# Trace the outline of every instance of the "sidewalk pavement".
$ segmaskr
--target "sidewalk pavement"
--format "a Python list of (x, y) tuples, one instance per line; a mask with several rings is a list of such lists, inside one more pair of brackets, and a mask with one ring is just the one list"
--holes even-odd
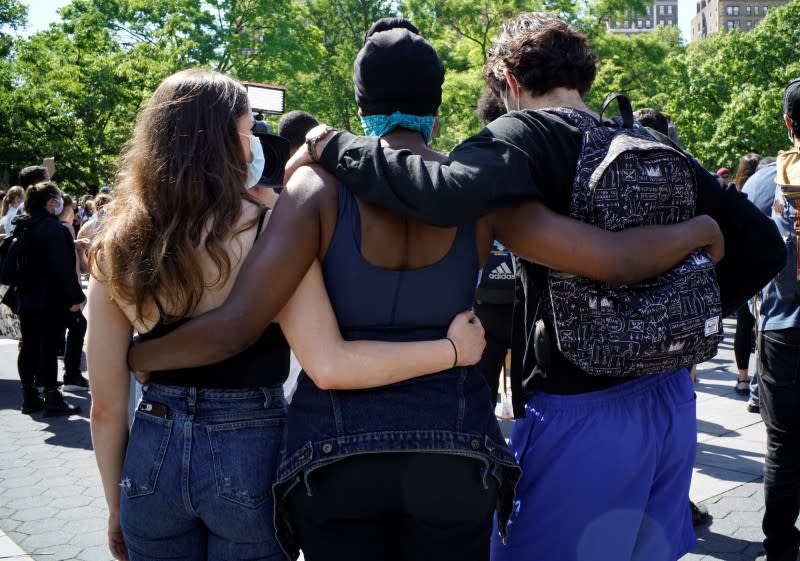
[[(88, 418), (90, 399), (87, 393), (67, 394), (69, 400), (82, 406), (80, 416), (48, 419), (38, 415), (30, 416), (19, 414), (20, 393), (16, 367), (17, 341), (0, 340), (0, 515), (0, 560), (73, 561), (110, 561), (105, 532), (106, 510), (99, 477), (92, 453)], [(695, 552), (684, 557), (681, 561), (750, 561), (761, 549), (761, 518), (763, 510), (762, 470), (766, 436), (760, 416), (746, 411), (746, 398), (737, 395), (733, 388), (736, 376), (732, 345), (734, 321), (725, 320), (726, 337), (717, 357), (699, 366), (697, 387), (698, 450), (691, 491), (692, 499), (707, 506), (713, 518), (709, 525), (698, 528), (699, 545)]]

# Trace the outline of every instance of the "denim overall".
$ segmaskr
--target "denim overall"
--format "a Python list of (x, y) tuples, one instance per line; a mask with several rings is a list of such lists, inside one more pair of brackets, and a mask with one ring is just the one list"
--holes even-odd
[[(301, 374), (290, 408), (284, 456), (279, 466), (274, 492), (276, 501), (276, 529), (280, 543), (291, 557), (297, 557), (297, 548), (287, 513), (286, 497), (299, 484), (311, 495), (314, 491), (314, 470), (353, 455), (396, 452), (423, 452), (458, 455), (477, 459), (485, 486), (488, 477), (496, 478), (499, 488), (497, 509), (501, 530), (505, 528), (520, 471), (507, 447), (496, 420), (485, 380), (475, 367), (458, 367), (388, 386), (359, 391), (324, 391), (317, 388), (305, 373)], [(371, 265), (360, 254), (360, 219), (357, 204), (350, 191), (340, 185), (338, 222), (323, 265), (326, 286), (344, 338), (350, 340), (417, 341), (444, 338), (453, 316), (472, 307), (478, 265), (474, 225), (461, 226), (448, 253), (434, 265), (411, 271), (391, 271)]]

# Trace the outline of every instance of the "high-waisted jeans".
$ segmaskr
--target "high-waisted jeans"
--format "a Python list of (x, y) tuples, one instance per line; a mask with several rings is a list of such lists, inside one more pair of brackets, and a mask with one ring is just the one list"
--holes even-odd
[(121, 525), (131, 561), (169, 560), (174, 561), (212, 560), (216, 561), (269, 560), (286, 559), (275, 539), (272, 490), (286, 419), (286, 404), (281, 387), (227, 390), (172, 386), (146, 385), (132, 427), (121, 478)]

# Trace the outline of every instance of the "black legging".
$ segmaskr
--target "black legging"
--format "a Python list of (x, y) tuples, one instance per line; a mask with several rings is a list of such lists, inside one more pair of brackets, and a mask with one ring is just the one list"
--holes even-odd
[(431, 453), (384, 453), (352, 456), (309, 473), (310, 497), (303, 483), (296, 485), (289, 497), (291, 523), (306, 561), (428, 561), (487, 561), (493, 516), (497, 495), (497, 483), (493, 476), (487, 476), (488, 488), (484, 488), (481, 475), (484, 463), (468, 457)]
[(44, 309), (37, 312), (20, 313), (20, 323), (22, 339), (22, 346), (18, 358), (18, 371), (22, 383), (28, 385), (35, 385), (47, 388), (55, 388), (57, 384), (58, 361), (57, 356), (63, 321), (63, 314), (49, 309)]
[(64, 356), (64, 373), (65, 377), (72, 378), (81, 376), (81, 358), (87, 325), (87, 321), (80, 310), (75, 312), (67, 311), (65, 315), (65, 325), (68, 331)]
[(738, 308), (736, 315), (737, 320), (734, 341), (734, 348), (736, 364), (739, 370), (748, 370), (750, 357), (753, 348), (754, 336), (753, 332), (755, 325), (755, 319), (751, 313), (746, 303)]

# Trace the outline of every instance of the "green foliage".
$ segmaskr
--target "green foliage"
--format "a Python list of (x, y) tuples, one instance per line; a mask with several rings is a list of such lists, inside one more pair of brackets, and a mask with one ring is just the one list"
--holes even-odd
[(741, 156), (752, 151), (765, 155), (774, 155), (778, 150), (787, 146), (781, 106), (783, 89), (791, 78), (800, 74), (800, 65), (796, 58), (796, 46), (800, 37), (800, 3), (795, 2), (771, 11), (768, 17), (748, 33), (735, 32), (718, 34), (688, 46), (684, 54), (673, 58), (670, 62), (675, 71), (665, 85), (665, 90), (672, 93), (665, 106), (673, 118), (687, 148), (711, 170), (723, 166), (735, 169)]
[(800, 74), (795, 48), (800, 39), (800, 2), (774, 10), (751, 33), (721, 33), (685, 47), (676, 29), (659, 29), (630, 37), (608, 34), (603, 21), (645, 11), (644, 0), (267, 0), (74, 0), (61, 10), (62, 22), (26, 39), (15, 34), (25, 26), (26, 8), (19, 0), (0, 0), (0, 175), (13, 178), (21, 167), (55, 155), (58, 181), (74, 192), (92, 191), (112, 181), (119, 151), (129, 136), (140, 107), (162, 79), (181, 68), (201, 66), (224, 71), (240, 79), (279, 84), (287, 88), (286, 110), (303, 109), (340, 128), (360, 131), (352, 83), (352, 65), (369, 26), (380, 17), (407, 15), (439, 51), (446, 69), (439, 133), (434, 146), (445, 153), (481, 126), (473, 111), (483, 86), (481, 74), (488, 50), (500, 24), (521, 11), (541, 9), (557, 12), (589, 34), (599, 58), (597, 79), (587, 102), (596, 107), (608, 91), (620, 91), (630, 96), (635, 108), (649, 106), (663, 110), (673, 118), (685, 146), (709, 167), (735, 167), (740, 157), (751, 150), (769, 155), (787, 146), (781, 118), (781, 93), (787, 81)]

